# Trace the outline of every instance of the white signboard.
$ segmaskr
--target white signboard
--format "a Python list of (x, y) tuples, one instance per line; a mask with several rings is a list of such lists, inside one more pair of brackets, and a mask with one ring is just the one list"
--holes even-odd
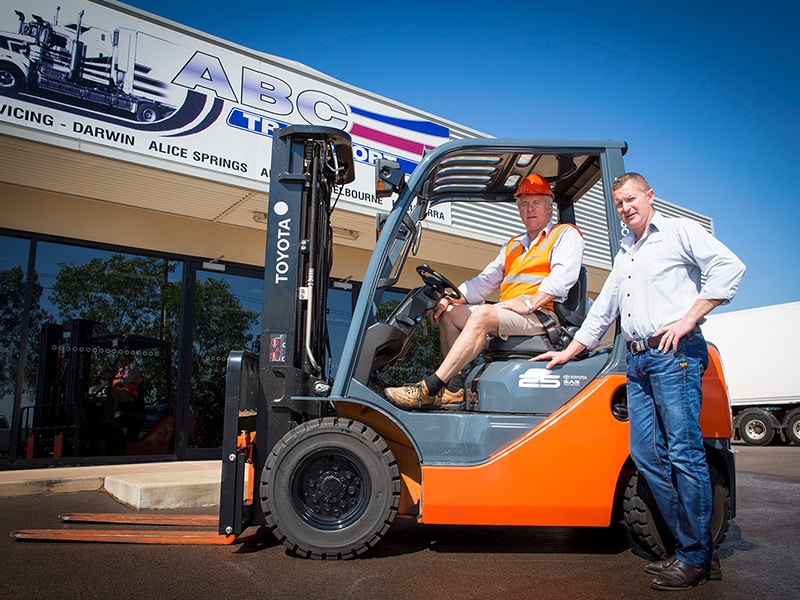
[[(450, 139), (450, 128), (369, 97), (292, 64), (230, 49), (98, 3), (75, 0), (0, 0), (0, 120), (46, 133), (89, 142), (161, 160), (166, 168), (179, 169), (184, 164), (240, 178), (261, 188), (268, 180), (273, 132), (291, 124), (323, 125), (343, 130), (352, 135), (357, 179), (343, 190), (341, 200), (379, 210), (389, 210), (388, 200), (374, 197), (374, 161), (379, 158), (396, 159), (409, 174), (426, 151)], [(440, 211), (432, 220), (449, 224), (449, 211)]]

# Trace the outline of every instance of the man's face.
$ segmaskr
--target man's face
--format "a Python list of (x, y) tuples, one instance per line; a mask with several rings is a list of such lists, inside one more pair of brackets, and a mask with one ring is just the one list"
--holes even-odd
[(518, 197), (517, 202), (520, 217), (527, 231), (531, 234), (536, 235), (547, 225), (550, 220), (552, 213), (552, 203), (550, 197), (545, 194), (527, 194)]
[(654, 211), (653, 203), (654, 199), (654, 193), (652, 189), (644, 190), (636, 180), (629, 180), (619, 189), (613, 192), (613, 198), (617, 214), (624, 223), (633, 230), (639, 239), (652, 218)]

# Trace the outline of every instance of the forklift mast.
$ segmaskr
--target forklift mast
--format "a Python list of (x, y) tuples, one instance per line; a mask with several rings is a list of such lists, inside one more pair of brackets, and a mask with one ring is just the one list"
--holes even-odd
[(309, 410), (317, 415), (322, 405), (317, 402), (305, 403), (291, 399), (300, 396), (327, 396), (330, 390), (329, 347), (326, 318), (328, 286), (332, 259), (331, 201), (335, 186), (347, 183), (354, 179), (350, 138), (338, 130), (307, 126), (292, 126), (281, 130), (273, 145), (266, 247), (260, 366), (260, 377), (269, 413), (267, 417), (267, 435), (258, 437), (270, 449), (297, 422), (303, 422)]
[(327, 396), (331, 390), (330, 349), (326, 320), (328, 286), (333, 257), (330, 218), (335, 202), (335, 189), (353, 181), (355, 177), (350, 136), (342, 131), (326, 127), (293, 125), (281, 130), (274, 136), (267, 220), (265, 268), (260, 357), (236, 351), (229, 354), (226, 396), (220, 519), (220, 533), (240, 532), (247, 515), (240, 514), (240, 502), (244, 481), (245, 460), (239, 442), (238, 417), (256, 412), (256, 434), (258, 442), (251, 457), (255, 478), (260, 474), (268, 453), (282, 437), (299, 423), (323, 416), (328, 404), (303, 397), (318, 398)]

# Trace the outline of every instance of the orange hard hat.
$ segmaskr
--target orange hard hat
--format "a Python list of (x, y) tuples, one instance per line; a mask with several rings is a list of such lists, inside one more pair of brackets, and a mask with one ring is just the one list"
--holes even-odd
[(548, 182), (544, 178), (537, 174), (534, 173), (529, 175), (521, 181), (514, 196), (517, 197), (528, 194), (544, 194), (554, 198), (554, 194)]

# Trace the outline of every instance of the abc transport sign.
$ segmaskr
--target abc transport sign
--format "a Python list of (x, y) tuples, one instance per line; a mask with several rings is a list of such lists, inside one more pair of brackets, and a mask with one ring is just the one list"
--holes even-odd
[(268, 180), (272, 145), (264, 140), (290, 124), (316, 124), (341, 129), (352, 135), (357, 180), (343, 191), (343, 199), (377, 208), (389, 200), (374, 197), (374, 162), (379, 158), (395, 159), (410, 173), (426, 151), (450, 139), (450, 128), (418, 116), (392, 103), (348, 87), (322, 75), (306, 73), (275, 58), (243, 50), (239, 52), (96, 2), (72, 0), (3, 0), (0, 14), (0, 122), (162, 160), (166, 168), (200, 167), (210, 175), (219, 173), (243, 179), (261, 189)]

